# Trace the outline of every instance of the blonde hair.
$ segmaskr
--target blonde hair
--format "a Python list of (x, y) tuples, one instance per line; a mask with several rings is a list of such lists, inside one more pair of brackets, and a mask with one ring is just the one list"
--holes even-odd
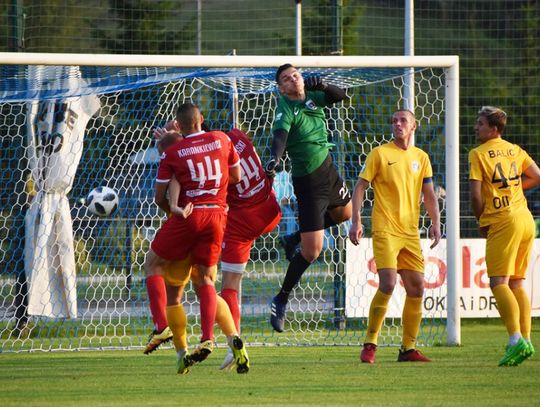
[(490, 127), (496, 127), (500, 134), (502, 134), (506, 126), (507, 120), (507, 114), (500, 108), (492, 106), (483, 106), (478, 112), (479, 116), (485, 117)]

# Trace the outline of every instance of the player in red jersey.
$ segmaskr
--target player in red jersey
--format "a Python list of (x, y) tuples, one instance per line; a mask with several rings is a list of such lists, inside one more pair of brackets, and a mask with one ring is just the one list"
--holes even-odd
[[(227, 133), (234, 145), (240, 157), (240, 163), (242, 171), (242, 177), (239, 183), (229, 185), (227, 200), (229, 207), (229, 211), (222, 248), (221, 264), (222, 278), (221, 296), (228, 304), (238, 332), (240, 332), (240, 323), (241, 315), (238, 294), (240, 290), (241, 280), (247, 264), (254, 241), (260, 236), (273, 230), (279, 223), (281, 219), (281, 210), (272, 187), (272, 180), (267, 177), (254, 147), (247, 135), (238, 129), (233, 129)], [(233, 353), (229, 352), (220, 368), (226, 369), (235, 365), (235, 359)]]
[[(242, 278), (254, 240), (262, 235), (271, 231), (278, 225), (281, 219), (281, 210), (272, 188), (272, 181), (267, 177), (254, 147), (247, 135), (238, 129), (233, 129), (227, 133), (234, 145), (240, 157), (240, 164), (242, 171), (242, 178), (238, 184), (229, 184), (227, 200), (229, 207), (227, 223), (222, 248), (222, 259), (221, 266), (223, 275), (221, 296), (229, 306), (237, 331), (240, 332), (240, 321), (241, 315), (238, 297)], [(231, 368), (237, 363), (232, 350), (227, 355), (221, 367), (223, 369)], [(162, 131), (154, 132), (157, 138), (167, 137), (167, 132), (175, 129), (174, 123), (169, 122)], [(181, 214), (183, 208), (171, 206), (171, 212)], [(175, 201), (174, 185), (170, 184), (171, 201)]]
[[(188, 255), (186, 259), (172, 262), (166, 265), (163, 270), (164, 274), (147, 274), (146, 279), (147, 290), (149, 303), (155, 327), (143, 352), (148, 354), (154, 351), (163, 343), (171, 339), (177, 352), (183, 353), (188, 348), (187, 337), (187, 319), (182, 302), (167, 307), (167, 295), (166, 284), (176, 287), (185, 287), (189, 280), (193, 283), (195, 291), (198, 292), (198, 269), (191, 266), (191, 259)], [(231, 346), (234, 338), (238, 333), (228, 305), (223, 298), (217, 295), (216, 321), (223, 333), (227, 338), (227, 342)], [(154, 130), (154, 135), (158, 139), (157, 148), (160, 154), (179, 141), (182, 137), (173, 121), (173, 125), (169, 128), (158, 128)], [(180, 187), (174, 176), (170, 181), (168, 189), (171, 211), (168, 215), (174, 214), (184, 217), (189, 216), (191, 206), (186, 208), (178, 207)], [(189, 366), (179, 359), (178, 373), (185, 374), (189, 372)], [(190, 360), (202, 361), (206, 355), (194, 353), (190, 354)], [(199, 347), (198, 352), (208, 351)], [(235, 354), (230, 347), (230, 354)], [(246, 369), (240, 366), (240, 370)], [(235, 363), (231, 367), (237, 362), (233, 357)]]
[[(226, 220), (226, 199), (228, 183), (237, 183), (240, 179), (239, 157), (228, 136), (221, 132), (205, 132), (201, 130), (203, 118), (197, 106), (186, 102), (177, 109), (176, 120), (180, 133), (185, 137), (162, 154), (156, 182), (155, 201), (160, 208), (169, 214), (170, 208), (166, 195), (169, 183), (174, 175), (180, 186), (180, 197), (178, 203), (185, 211), (182, 216), (173, 215), (161, 227), (151, 245), (151, 249), (144, 265), (150, 275), (163, 274), (163, 268), (171, 261), (182, 260), (191, 255), (191, 262), (198, 268), (198, 291), (200, 303), (202, 338), (200, 348), (206, 351), (201, 353), (207, 355), (212, 351), (214, 334), (213, 327), (215, 321), (217, 300), (214, 282)], [(242, 373), (249, 369), (248, 359), (242, 341), (238, 336), (233, 339), (233, 348), (241, 357), (236, 358), (245, 366), (237, 372)], [(171, 306), (181, 302), (183, 287), (167, 285), (167, 305)], [(181, 365), (194, 364), (185, 350), (179, 352), (178, 358)]]

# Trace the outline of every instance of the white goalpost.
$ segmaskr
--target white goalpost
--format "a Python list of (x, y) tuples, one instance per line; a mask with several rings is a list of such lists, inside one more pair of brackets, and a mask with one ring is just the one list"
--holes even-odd
[[(289, 62), (307, 74), (316, 74), (345, 89), (349, 98), (327, 110), (329, 136), (334, 144), (333, 159), (352, 190), (366, 156), (373, 147), (392, 139), (390, 120), (393, 110), (405, 107), (406, 91), (413, 77), (416, 115), (419, 123), (414, 142), (430, 155), (441, 208), (444, 235), (441, 247), (430, 251), (425, 243), (426, 292), (419, 346), (461, 344), (459, 290), (461, 279), (459, 184), (459, 61), (457, 56), (205, 56), (0, 53), (0, 106), (4, 131), (0, 137), (7, 148), (3, 162), (5, 199), (0, 200), (0, 219), (5, 226), (0, 238), (3, 255), (0, 277), (0, 351), (124, 348), (142, 348), (152, 327), (146, 296), (143, 262), (151, 240), (164, 218), (153, 202), (153, 181), (159, 160), (150, 131), (171, 118), (177, 105), (188, 99), (199, 105), (210, 128), (226, 130), (235, 125), (250, 135), (263, 161), (268, 157), (277, 92), (274, 77), (277, 66)], [(370, 299), (378, 281), (373, 269), (369, 223), (365, 225), (367, 236), (359, 249), (347, 243), (347, 225), (333, 228), (325, 233), (325, 247), (318, 261), (308, 270), (292, 296), (284, 334), (274, 334), (269, 324), (269, 304), (283, 278), (288, 263), (278, 244), (278, 235), (295, 229), (295, 198), (290, 189), (288, 157), (274, 184), (283, 210), (283, 221), (275, 231), (257, 240), (242, 285), (242, 332), (248, 344), (357, 345), (363, 342)], [(89, 212), (82, 199), (98, 185), (113, 188), (119, 196), (119, 209), (109, 216), (97, 217)], [(392, 308), (399, 309), (402, 299), (397, 292), (381, 335), (381, 345), (399, 345), (400, 317)], [(185, 293), (184, 302), (189, 322), (189, 341), (196, 344), (200, 331), (197, 300), (192, 289)], [(429, 220), (424, 211), (418, 228), (425, 242)], [(369, 219), (369, 204), (363, 218)]]

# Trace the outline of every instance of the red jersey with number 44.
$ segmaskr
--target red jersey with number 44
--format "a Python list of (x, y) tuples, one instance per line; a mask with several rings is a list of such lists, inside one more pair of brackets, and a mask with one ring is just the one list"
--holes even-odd
[(240, 161), (242, 177), (239, 183), (235, 184), (229, 186), (227, 201), (230, 208), (253, 206), (261, 202), (265, 201), (272, 192), (272, 183), (266, 175), (262, 166), (261, 161), (252, 143), (245, 133), (238, 129), (234, 128), (227, 133), (234, 145), (240, 157)]
[(194, 205), (217, 204), (225, 209), (227, 205), (227, 192), (229, 176), (229, 168), (239, 165), (239, 157), (230, 139), (225, 133), (218, 131), (193, 133), (185, 137), (162, 153), (156, 182), (163, 183), (169, 182), (174, 174), (181, 187), (179, 202), (179, 206), (184, 206), (191, 201)]

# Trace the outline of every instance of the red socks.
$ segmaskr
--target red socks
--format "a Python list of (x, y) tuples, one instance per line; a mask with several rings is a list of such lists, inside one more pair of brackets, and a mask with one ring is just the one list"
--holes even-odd
[(168, 326), (166, 314), (167, 295), (163, 276), (157, 275), (153, 275), (146, 278), (146, 284), (150, 310), (156, 331), (160, 332)]
[(237, 291), (229, 288), (230, 289), (223, 289), (221, 292), (221, 297), (225, 300), (229, 307), (231, 314), (233, 318), (237, 333), (240, 333), (240, 317), (241, 317)]
[(214, 338), (213, 328), (215, 321), (217, 305), (217, 296), (215, 288), (213, 285), (204, 285), (199, 288), (199, 295), (200, 307), (201, 321), (202, 341), (211, 340)]

